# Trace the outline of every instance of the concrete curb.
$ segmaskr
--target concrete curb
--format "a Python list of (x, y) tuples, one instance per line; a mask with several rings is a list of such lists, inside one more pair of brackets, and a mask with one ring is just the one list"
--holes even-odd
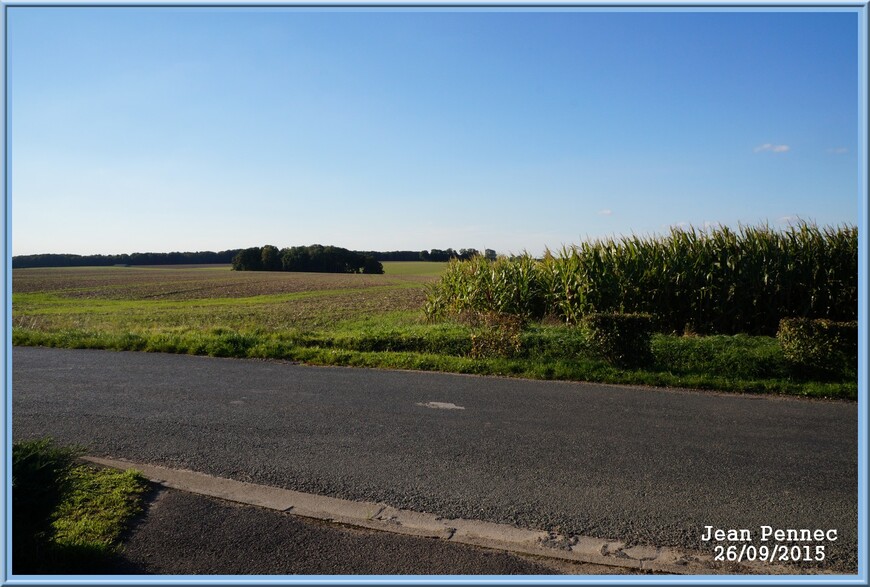
[(627, 547), (623, 542), (583, 536), (565, 536), (550, 532), (524, 529), (504, 524), (462, 519), (445, 519), (429, 513), (398, 509), (384, 504), (352, 501), (220, 478), (197, 472), (119, 460), (87, 456), (83, 460), (102, 466), (125, 470), (134, 469), (153, 481), (170, 488), (285, 512), (289, 514), (388, 532), (440, 539), (482, 547), (567, 561), (683, 575), (740, 574), (801, 574), (796, 569), (759, 563), (726, 563), (714, 561), (711, 554), (681, 551), (673, 548), (642, 546)]

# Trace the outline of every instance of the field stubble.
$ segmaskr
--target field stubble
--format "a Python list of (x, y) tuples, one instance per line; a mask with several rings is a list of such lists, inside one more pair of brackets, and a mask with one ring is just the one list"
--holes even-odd
[(354, 290), (420, 282), (413, 276), (361, 275), (314, 273), (268, 272), (232, 272), (229, 266), (153, 267), (135, 267), (16, 269), (13, 273), (13, 293), (48, 293), (67, 298), (81, 299), (134, 300), (188, 300), (226, 298), (245, 298), (257, 296), (343, 290)]

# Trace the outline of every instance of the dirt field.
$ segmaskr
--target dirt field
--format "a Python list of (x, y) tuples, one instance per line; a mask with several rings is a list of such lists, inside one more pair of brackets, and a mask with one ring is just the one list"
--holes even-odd
[(19, 269), (13, 270), (13, 293), (45, 293), (71, 298), (131, 300), (186, 300), (216, 298), (242, 298), (266, 295), (363, 289), (388, 286), (414, 286), (435, 280), (437, 275), (404, 274), (366, 275), (276, 272), (235, 272), (222, 265), (190, 266), (92, 267)]

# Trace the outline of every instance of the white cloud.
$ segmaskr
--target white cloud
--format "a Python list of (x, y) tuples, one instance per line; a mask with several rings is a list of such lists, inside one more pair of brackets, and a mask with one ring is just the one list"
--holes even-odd
[(786, 152), (790, 150), (790, 146), (786, 145), (776, 145), (769, 143), (765, 143), (767, 144), (760, 145), (754, 148), (754, 152), (766, 152), (781, 153)]
[(598, 214), (604, 216), (611, 216), (613, 213), (611, 209), (603, 209), (598, 211)]
[(843, 154), (848, 153), (848, 149), (845, 147), (838, 147), (836, 148), (831, 148), (827, 149), (828, 154), (829, 153), (836, 154)]
[(790, 224), (796, 222), (800, 220), (799, 216), (795, 215), (787, 215), (777, 219), (778, 224)]

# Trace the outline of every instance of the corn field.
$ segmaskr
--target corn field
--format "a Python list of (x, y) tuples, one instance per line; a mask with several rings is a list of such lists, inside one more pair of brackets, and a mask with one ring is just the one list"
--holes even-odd
[(489, 261), (479, 257), (451, 263), (440, 281), (428, 290), (425, 311), (430, 318), (469, 311), (500, 312), (535, 320), (550, 314), (568, 323), (578, 323), (586, 314), (602, 312), (647, 313), (653, 316), (657, 330), (674, 332), (775, 334), (781, 317), (825, 318), (838, 321), (857, 320), (858, 244), (857, 226), (824, 227), (803, 223), (778, 232), (767, 226), (730, 228), (724, 227), (707, 231), (674, 229), (664, 237), (626, 237), (593, 241), (562, 249), (555, 254), (548, 250), (541, 261), (526, 255)]

